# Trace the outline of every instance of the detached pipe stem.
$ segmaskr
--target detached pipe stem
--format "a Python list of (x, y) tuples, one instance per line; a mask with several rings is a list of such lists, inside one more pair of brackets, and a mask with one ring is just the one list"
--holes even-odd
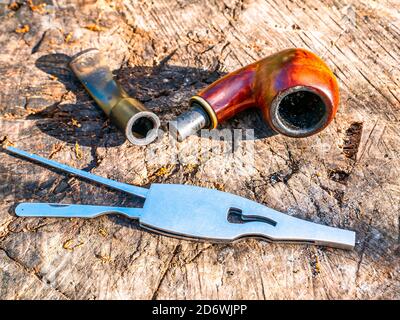
[(307, 50), (295, 48), (282, 51), (233, 72), (223, 77), (201, 91), (190, 99), (190, 110), (180, 116), (171, 125), (177, 133), (178, 140), (182, 141), (188, 136), (203, 128), (214, 129), (217, 125), (244, 110), (251, 107), (259, 108), (266, 123), (275, 131), (284, 135), (297, 138), (310, 136), (323, 130), (332, 120), (337, 112), (339, 101), (339, 90), (337, 81), (331, 70), (319, 57)]
[(132, 144), (141, 145), (146, 145), (155, 140), (160, 123), (159, 118), (153, 113), (148, 110), (142, 103), (135, 99), (130, 97), (124, 89), (114, 80), (113, 75), (108, 66), (97, 49), (88, 49), (74, 56), (69, 64), (72, 70), (92, 97), (104, 112), (119, 129), (123, 131), (126, 137)]

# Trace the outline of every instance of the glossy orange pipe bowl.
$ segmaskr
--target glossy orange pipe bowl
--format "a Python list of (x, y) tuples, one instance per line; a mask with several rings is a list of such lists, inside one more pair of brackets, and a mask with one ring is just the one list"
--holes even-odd
[[(259, 108), (265, 120), (274, 131), (292, 137), (306, 137), (322, 131), (333, 119), (337, 111), (339, 103), (339, 89), (337, 81), (333, 73), (325, 63), (317, 56), (311, 52), (304, 49), (293, 48), (282, 51), (226, 75), (209, 86), (190, 99), (191, 106), (199, 111), (203, 110), (207, 119), (192, 126), (193, 131), (197, 131), (199, 127), (216, 128), (218, 124), (228, 119), (247, 108), (254, 107)], [(180, 140), (183, 140), (189, 131), (190, 123), (194, 119), (199, 120), (196, 116), (183, 115), (178, 117), (177, 132), (184, 132)]]

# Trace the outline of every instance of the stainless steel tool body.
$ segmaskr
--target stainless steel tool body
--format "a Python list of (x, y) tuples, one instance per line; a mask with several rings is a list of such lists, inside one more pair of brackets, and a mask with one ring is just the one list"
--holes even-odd
[(12, 147), (6, 147), (9, 152), (47, 165), (52, 167), (93, 181), (146, 199), (143, 208), (110, 207), (100, 206), (36, 203), (21, 203), (16, 208), (16, 215), (27, 217), (73, 217), (92, 218), (103, 214), (114, 213), (119, 213), (138, 220), (142, 227), (165, 235), (179, 238), (212, 241), (231, 241), (246, 237), (256, 237), (272, 241), (306, 243), (336, 247), (346, 249), (352, 249), (355, 244), (355, 232), (326, 226), (307, 221), (287, 215), (245, 198), (221, 191), (188, 185), (166, 184), (152, 184), (149, 189), (134, 186), (111, 180), (40, 157)]

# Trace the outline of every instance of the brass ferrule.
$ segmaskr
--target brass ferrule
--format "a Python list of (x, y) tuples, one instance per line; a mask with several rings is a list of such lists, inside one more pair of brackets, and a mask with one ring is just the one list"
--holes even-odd
[(95, 101), (118, 128), (122, 130), (127, 138), (132, 144), (141, 145), (146, 145), (155, 140), (160, 123), (159, 118), (153, 113), (147, 110), (145, 106), (137, 100), (130, 97), (124, 89), (115, 81), (112, 73), (101, 55), (97, 49), (88, 49), (74, 56), (69, 64), (72, 70), (79, 79)]

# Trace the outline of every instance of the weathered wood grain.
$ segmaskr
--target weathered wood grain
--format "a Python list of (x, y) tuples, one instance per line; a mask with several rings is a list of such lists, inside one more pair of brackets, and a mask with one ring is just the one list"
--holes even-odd
[[(281, 211), (318, 222), (356, 230), (358, 239), (355, 251), (345, 251), (301, 245), (272, 244), (254, 240), (246, 240), (231, 244), (213, 244), (182, 241), (156, 235), (139, 229), (135, 223), (118, 216), (101, 217), (92, 220), (66, 219), (20, 219), (13, 214), (13, 207), (20, 201), (65, 202), (138, 206), (138, 200), (62, 175), (2, 153), (0, 157), (0, 297), (4, 299), (44, 298), (61, 299), (143, 298), (148, 299), (176, 298), (301, 299), (400, 299), (399, 226), (400, 192), (399, 167), (400, 133), (400, 6), (397, 0), (373, 1), (316, 0), (298, 1), (253, 0), (197, 1), (58, 1), (46, 0), (47, 6), (42, 10), (24, 2), (10, 7), (0, 3), (0, 138), (25, 149), (113, 179), (145, 186), (152, 182), (183, 183), (217, 188), (250, 198)], [(110, 124), (65, 66), (69, 56), (89, 47), (102, 48), (116, 75), (127, 90), (167, 121), (186, 109), (188, 98), (224, 73), (288, 47), (304, 47), (323, 57), (337, 75), (341, 89), (341, 105), (336, 119), (323, 133), (306, 139), (293, 139), (271, 134), (255, 112), (246, 112), (223, 125), (227, 129), (256, 127), (254, 170), (239, 171), (243, 163), (239, 157), (226, 162), (217, 157), (198, 163), (187, 163), (182, 151), (180, 161), (172, 166), (165, 160), (174, 150), (164, 139), (157, 142), (154, 156), (146, 148), (129, 145), (118, 131)], [(178, 146), (183, 150), (190, 149), (200, 138), (192, 137)], [(16, 33), (25, 25), (30, 26), (27, 33)]]

